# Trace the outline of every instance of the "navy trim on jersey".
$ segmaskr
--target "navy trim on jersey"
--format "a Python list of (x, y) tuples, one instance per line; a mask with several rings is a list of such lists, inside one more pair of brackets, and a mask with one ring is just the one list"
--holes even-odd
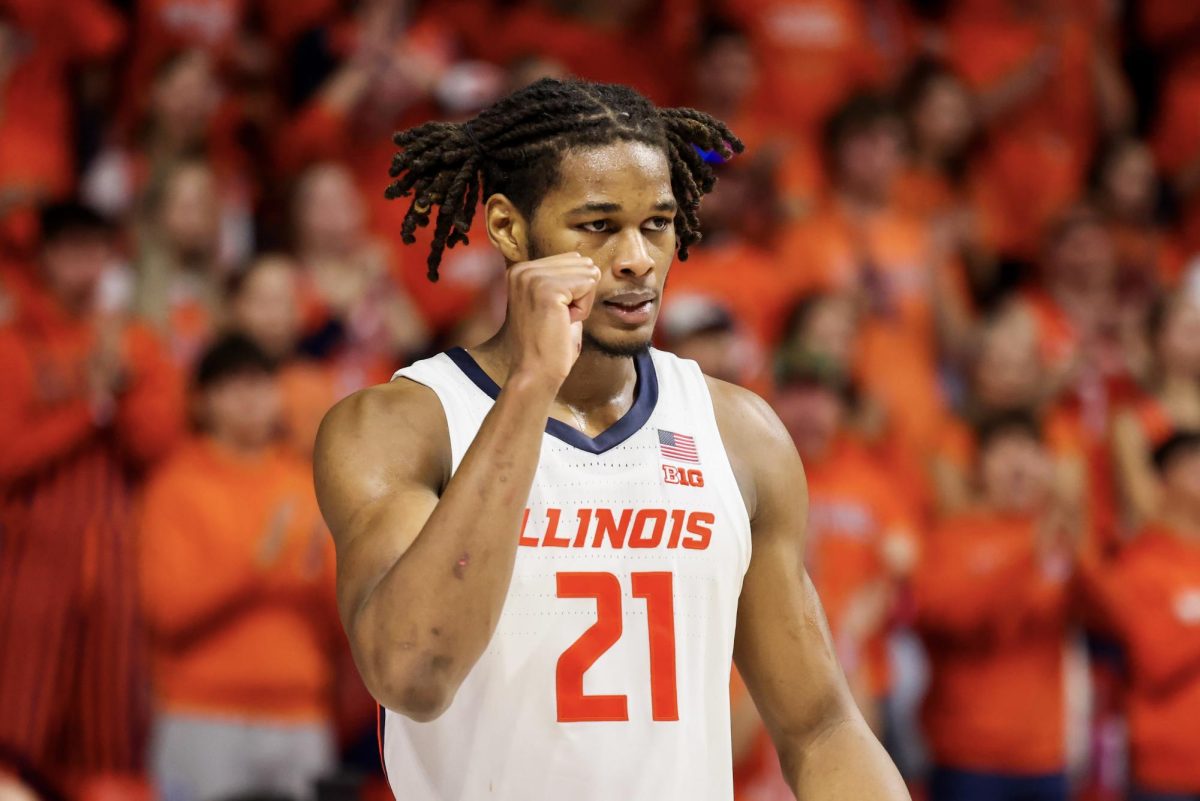
[[(649, 419), (656, 406), (658, 398), (658, 380), (651, 355), (647, 350), (634, 357), (635, 370), (637, 378), (634, 393), (634, 401), (629, 410), (614, 424), (594, 438), (556, 419), (548, 419), (545, 428), (546, 433), (576, 448), (592, 454), (601, 454), (621, 444), (642, 428)], [(447, 355), (477, 387), (494, 400), (499, 396), (500, 388), (467, 351), (461, 348), (454, 348), (447, 351)]]

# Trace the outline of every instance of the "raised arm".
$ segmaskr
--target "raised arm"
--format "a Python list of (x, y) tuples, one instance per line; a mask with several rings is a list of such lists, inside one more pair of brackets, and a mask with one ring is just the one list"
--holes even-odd
[(734, 658), (777, 748), (786, 779), (796, 796), (807, 801), (899, 801), (909, 797), (899, 774), (856, 707), (836, 659), (821, 606), (803, 565), (807, 496), (804, 472), (789, 435), (767, 404), (749, 392), (718, 382), (710, 382), (722, 435), (751, 513), (753, 554), (740, 597)]
[(580, 320), (588, 314), (598, 272), (590, 261), (571, 254), (515, 266), (509, 272), (510, 322), (518, 349), (503, 389), (453, 476), (446, 418), (436, 397), (430, 389), (405, 380), (366, 390), (341, 402), (328, 414), (317, 435), (314, 470), (318, 500), (337, 547), (339, 612), (366, 687), (384, 706), (418, 720), (431, 720), (442, 713), (492, 637), (510, 583), (520, 524), (538, 463), (542, 435), (552, 400), (579, 352)]

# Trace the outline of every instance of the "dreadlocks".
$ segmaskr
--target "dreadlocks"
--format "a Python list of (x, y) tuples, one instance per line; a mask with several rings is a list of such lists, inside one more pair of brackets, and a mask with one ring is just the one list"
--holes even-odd
[(411, 245), (418, 226), (429, 226), (433, 206), (439, 207), (427, 262), (429, 280), (436, 281), (444, 249), (466, 242), (478, 202), (497, 192), (505, 194), (528, 219), (545, 193), (557, 183), (559, 157), (572, 148), (608, 144), (615, 141), (640, 141), (663, 148), (669, 160), (672, 189), (679, 207), (675, 219), (679, 259), (686, 260), (689, 246), (700, 240), (698, 213), (701, 197), (713, 189), (716, 180), (707, 154), (728, 158), (744, 149), (742, 143), (720, 120), (691, 108), (658, 108), (640, 94), (626, 86), (545, 78), (493, 104), (467, 123), (430, 122), (396, 134), (393, 142), (402, 149), (393, 157), (386, 196), (391, 199), (413, 196), (401, 228), (401, 240)]

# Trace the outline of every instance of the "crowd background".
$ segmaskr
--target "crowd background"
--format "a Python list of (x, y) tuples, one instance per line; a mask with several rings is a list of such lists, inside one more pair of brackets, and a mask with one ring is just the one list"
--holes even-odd
[[(810, 481), (808, 562), (855, 696), (920, 795), (942, 798), (1200, 799), (1200, 210), (1200, 3), (1160, 0), (0, 0), (0, 776), (2, 799), (53, 799), (388, 798), (377, 767), (374, 706), (357, 681), (333, 607), (331, 546), (312, 498), (309, 464), (315, 429), (328, 406), (418, 357), (489, 336), (504, 315), (503, 264), (481, 234), (447, 252), (436, 285), (425, 279), (426, 229), (409, 248), (397, 237), (406, 205), (383, 200), (394, 131), (432, 118), (465, 119), (497, 97), (546, 75), (628, 83), (661, 105), (690, 105), (722, 117), (748, 144), (703, 206), (704, 242), (672, 270), (657, 342), (769, 397), (796, 441)], [(786, 798), (762, 726), (736, 675), (731, 678), (737, 791), (743, 801)]]

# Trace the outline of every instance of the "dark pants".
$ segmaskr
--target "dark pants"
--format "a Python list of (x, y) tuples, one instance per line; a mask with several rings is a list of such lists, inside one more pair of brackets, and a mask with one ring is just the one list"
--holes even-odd
[(930, 801), (1068, 801), (1068, 783), (1064, 773), (1033, 775), (1010, 775), (968, 771), (949, 768), (935, 768), (931, 778), (929, 795)]
[(1200, 801), (1200, 794), (1180, 793), (1166, 793), (1134, 788), (1130, 794), (1130, 801)]

